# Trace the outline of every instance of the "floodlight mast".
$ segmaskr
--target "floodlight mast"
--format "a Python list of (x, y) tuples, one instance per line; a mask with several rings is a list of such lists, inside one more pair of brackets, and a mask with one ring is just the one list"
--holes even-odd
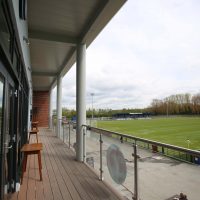
[(169, 104), (168, 106), (169, 103), (167, 99), (166, 104), (166, 108), (167, 106), (166, 112), (168, 118), (169, 115)]
[(93, 111), (94, 113), (93, 106), (93, 101), (94, 93), (89, 94), (91, 95), (92, 99), (92, 121), (93, 119), (94, 115)]

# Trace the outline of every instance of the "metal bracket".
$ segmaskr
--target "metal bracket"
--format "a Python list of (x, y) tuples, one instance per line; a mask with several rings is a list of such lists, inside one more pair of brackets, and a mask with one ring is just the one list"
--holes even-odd
[(13, 148), (12, 147), (12, 145), (8, 146), (9, 147), (5, 146), (8, 144), (6, 142), (4, 148), (9, 149)]
[(15, 134), (12, 138), (13, 142), (16, 142), (16, 136)]
[(16, 99), (18, 96), (18, 90), (14, 90), (16, 91), (14, 92)]

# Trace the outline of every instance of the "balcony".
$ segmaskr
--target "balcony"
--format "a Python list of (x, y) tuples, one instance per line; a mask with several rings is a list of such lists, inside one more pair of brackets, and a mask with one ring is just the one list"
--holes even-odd
[[(20, 200), (28, 199), (26, 200), (34, 199), (41, 200), (46, 199), (50, 200), (53, 199), (60, 200), (65, 199), (70, 200), (87, 199), (85, 200), (96, 199), (94, 200), (103, 199), (113, 199), (111, 200), (123, 199), (122, 196), (112, 189), (108, 184), (103, 181), (100, 181), (96, 173), (89, 167), (85, 164), (80, 162), (75, 161), (75, 154), (69, 146), (64, 143), (54, 135), (52, 131), (48, 129), (41, 129), (39, 135), (39, 142), (43, 142), (42, 159), (42, 169), (43, 181), (40, 181), (38, 167), (38, 161), (36, 155), (32, 155), (28, 157), (27, 167), (26, 172), (24, 175), (23, 184), (21, 185), (20, 192), (15, 193), (11, 197), (12, 200), (16, 199)], [(31, 136), (32, 143), (35, 139), (34, 136)]]
[[(110, 184), (127, 199), (158, 200), (162, 199), (165, 200), (174, 200), (174, 198), (179, 198), (179, 194), (182, 192), (188, 196), (188, 199), (197, 200), (199, 199), (198, 191), (198, 187), (200, 183), (199, 164), (195, 162), (194, 158), (200, 158), (200, 152), (193, 150), (154, 141), (135, 137), (128, 135), (97, 128), (89, 126), (85, 126), (84, 135), (84, 140), (86, 144), (83, 151), (86, 162), (88, 164), (96, 170), (100, 177), (102, 176), (106, 182)], [(63, 124), (59, 137), (66, 143), (72, 146), (76, 140), (75, 135), (75, 131), (72, 127), (76, 125), (68, 123), (63, 123)], [(109, 163), (112, 159), (112, 158), (108, 160), (108, 156), (110, 147), (116, 147), (123, 153), (123, 158), (118, 160), (119, 162), (114, 164), (110, 172)], [(123, 183), (116, 183), (116, 176), (112, 172), (116, 172), (114, 167), (123, 165), (123, 162), (126, 163), (126, 175)], [(120, 167), (119, 174), (123, 171)], [(137, 146), (136, 150), (136, 154), (134, 146)], [(138, 155), (136, 160), (134, 155)], [(53, 128), (56, 130), (56, 124)], [(118, 150), (118, 156), (120, 153)]]

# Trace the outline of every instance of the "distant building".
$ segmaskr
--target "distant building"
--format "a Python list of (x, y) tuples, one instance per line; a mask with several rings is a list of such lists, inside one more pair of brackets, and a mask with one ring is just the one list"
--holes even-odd
[(151, 114), (146, 112), (144, 113), (119, 113), (113, 114), (112, 118), (117, 119), (131, 119), (129, 118), (133, 119), (144, 118), (148, 118)]

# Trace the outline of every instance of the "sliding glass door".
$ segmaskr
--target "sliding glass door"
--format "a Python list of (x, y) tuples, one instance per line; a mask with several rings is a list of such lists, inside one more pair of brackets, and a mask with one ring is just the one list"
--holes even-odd
[(5, 89), (5, 82), (3, 76), (0, 75), (0, 164), (1, 162), (0, 167), (0, 194), (1, 194), (0, 198), (1, 200), (4, 192), (3, 181), (4, 183), (3, 178), (3, 148), (4, 144), (3, 139), (3, 129), (4, 125), (3, 127), (4, 115), (4, 101), (5, 91), (4, 93)]
[(14, 110), (15, 100), (14, 87), (14, 83), (8, 74), (3, 64), (0, 61), (0, 146), (0, 155), (1, 153), (0, 160), (0, 186), (1, 190), (0, 192), (1, 194), (0, 199), (6, 199), (8, 194), (13, 191), (14, 182), (13, 175), (13, 148), (15, 140), (14, 127), (14, 115), (15, 117)]

